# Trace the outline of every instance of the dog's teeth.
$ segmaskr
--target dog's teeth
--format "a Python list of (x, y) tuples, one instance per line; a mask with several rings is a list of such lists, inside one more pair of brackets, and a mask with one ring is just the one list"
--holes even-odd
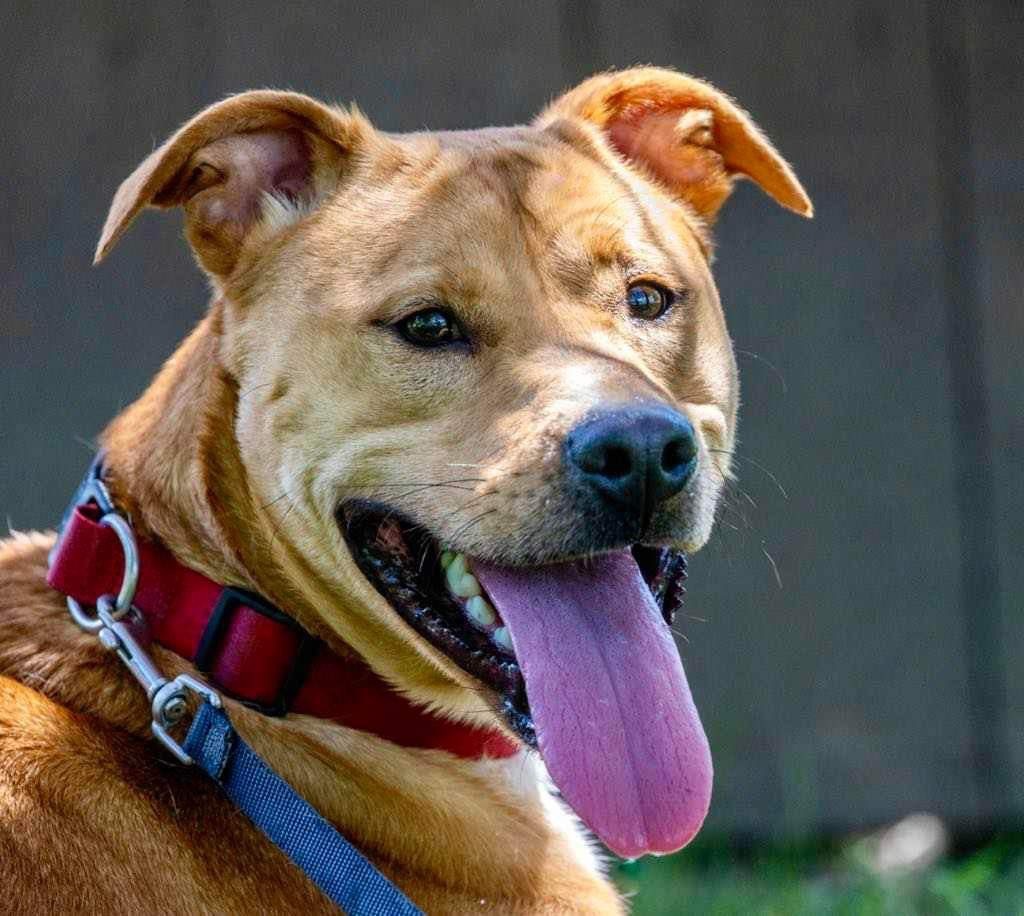
[(450, 562), (446, 565), (446, 577), (450, 585), (458, 583), (467, 571), (465, 555), (460, 554), (455, 554)]
[(455, 559), (456, 555), (453, 551), (443, 551), (440, 557), (440, 561), (442, 568), (447, 569)]
[(503, 626), (494, 631), (492, 638), (497, 645), (511, 652), (513, 651), (512, 641), (507, 627)]
[(474, 576), (467, 571), (465, 555), (457, 554), (447, 568), (445, 572), (447, 584), (450, 591), (455, 595), (462, 598), (469, 598), (481, 595), (481, 590), (478, 582)]
[(493, 624), (496, 620), (496, 614), (493, 607), (486, 599), (479, 595), (470, 598), (466, 605), (467, 612), (472, 619), (482, 626), (487, 627)]
[(452, 590), (458, 596), (464, 598), (469, 598), (476, 597), (481, 595), (481, 589), (477, 580), (472, 574), (466, 573)]

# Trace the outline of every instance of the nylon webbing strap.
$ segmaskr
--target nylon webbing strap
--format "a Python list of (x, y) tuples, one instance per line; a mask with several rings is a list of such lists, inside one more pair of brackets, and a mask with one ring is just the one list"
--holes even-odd
[(224, 711), (206, 702), (200, 707), (184, 743), (185, 752), (220, 785), (230, 800), (336, 904), (349, 916), (424, 916), (420, 910), (259, 757), (237, 734)]

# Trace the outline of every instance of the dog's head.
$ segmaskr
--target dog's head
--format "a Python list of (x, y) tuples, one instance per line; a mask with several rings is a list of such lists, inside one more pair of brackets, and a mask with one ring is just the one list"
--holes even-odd
[(219, 368), (238, 390), (234, 417), (227, 416), (255, 508), (272, 536), (273, 565), (333, 631), (401, 691), (449, 715), (493, 726), (496, 717), (540, 751), (566, 798), (613, 848), (626, 855), (677, 848), (695, 832), (707, 808), (711, 780), (707, 748), (666, 623), (681, 590), (682, 550), (696, 550), (708, 539), (734, 441), (738, 389), (733, 354), (709, 264), (711, 226), (737, 177), (749, 177), (782, 205), (809, 216), (811, 204), (788, 166), (743, 112), (704, 82), (666, 70), (640, 69), (595, 77), (555, 101), (531, 126), (395, 136), (377, 131), (363, 116), (290, 93), (251, 91), (200, 113), (144, 162), (117, 193), (97, 252), (102, 258), (144, 206), (184, 206), (189, 241), (215, 288), (220, 314)]

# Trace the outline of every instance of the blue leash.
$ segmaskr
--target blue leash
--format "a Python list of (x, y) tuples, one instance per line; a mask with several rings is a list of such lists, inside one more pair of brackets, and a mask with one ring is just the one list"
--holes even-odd
[(202, 703), (184, 742), (184, 750), (223, 790), (229, 799), (337, 905), (349, 916), (422, 916), (422, 912), (241, 739), (223, 710), (207, 702)]
[[(135, 535), (127, 518), (116, 511), (102, 479), (102, 454), (95, 459), (61, 524), (63, 530), (73, 509), (93, 499), (103, 512), (101, 523), (114, 529), (124, 552), (124, 571), (119, 595), (101, 595), (92, 614), (71, 597), (67, 597), (68, 610), (78, 627), (98, 637), (104, 648), (114, 651), (145, 690), (152, 707), (151, 729), (155, 737), (183, 764), (196, 764), (212, 778), (247, 818), (294, 862), (328, 898), (350, 916), (424, 916), (419, 909), (246, 744), (232, 726), (217, 693), (203, 682), (184, 673), (171, 681), (162, 675), (124, 616), (131, 610), (139, 575), (139, 554)], [(167, 730), (184, 719), (189, 694), (203, 699), (182, 747)]]

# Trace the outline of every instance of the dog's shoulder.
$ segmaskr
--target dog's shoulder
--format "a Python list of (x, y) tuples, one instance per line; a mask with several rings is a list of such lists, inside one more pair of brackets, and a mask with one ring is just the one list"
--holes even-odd
[[(25, 912), (174, 913), (300, 912), (307, 916), (335, 911), (310, 883), (237, 814), (200, 772), (161, 761), (150, 752), (147, 741), (67, 708), (25, 684), (0, 675), (0, 886)], [(573, 882), (573, 875), (544, 874), (545, 891), (522, 900), (482, 901), (478, 895), (403, 872), (392, 864), (395, 878), (418, 900), (429, 902), (427, 912), (477, 913), (481, 906), (512, 916), (532, 914), (619, 913), (620, 904), (612, 888), (599, 880)]]
[(49, 554), (55, 541), (54, 533), (13, 533), (0, 543), (0, 675), (21, 683), (65, 708), (88, 711), (93, 705), (91, 700), (97, 689), (102, 689), (104, 673), (115, 664), (94, 638), (78, 629), (71, 620), (63, 597), (49, 587), (46, 580)]
[(146, 737), (145, 709), (108, 652), (70, 622), (62, 598), (46, 586), (45, 575), (52, 535), (18, 535), (0, 543), (0, 887), (22, 912), (113, 912), (214, 913), (239, 912), (259, 901), (268, 912), (330, 912), (320, 893), (249, 825), (201, 772), (166, 761)]
[(54, 533), (28, 532), (24, 533), (12, 531), (9, 537), (0, 541), (0, 643), (4, 640), (4, 629), (30, 619), (50, 616), (62, 606), (59, 598), (46, 584), (48, 554), (55, 541)]
[(158, 760), (144, 740), (58, 704), (35, 689), (0, 676), (0, 888), (26, 912), (163, 913), (237, 913), (257, 900), (271, 912), (329, 912), (324, 900), (305, 878), (286, 863), (282, 854), (248, 826), (200, 772)]

